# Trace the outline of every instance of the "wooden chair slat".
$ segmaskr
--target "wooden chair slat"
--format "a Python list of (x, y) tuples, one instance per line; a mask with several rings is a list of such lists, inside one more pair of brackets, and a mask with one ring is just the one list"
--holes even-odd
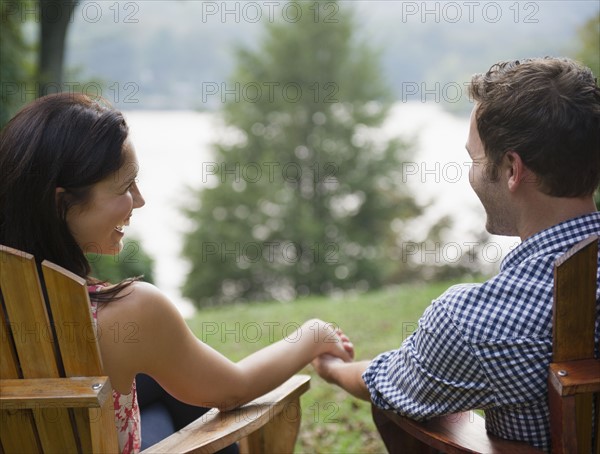
[[(92, 314), (87, 286), (84, 279), (48, 261), (44, 261), (41, 265), (56, 331), (60, 354), (62, 359), (66, 376), (96, 376), (103, 375), (102, 361)], [(112, 452), (118, 450), (118, 441), (114, 425), (114, 412), (112, 392), (106, 397), (110, 402), (97, 411), (86, 408), (73, 410), (84, 452)]]
[[(220, 412), (214, 408), (197, 420), (170, 437), (145, 450), (143, 454), (171, 452), (188, 453), (211, 453), (223, 448), (255, 431), (276, 415), (284, 411), (281, 420), (276, 420), (275, 424), (287, 423), (293, 425), (300, 421), (298, 397), (309, 388), (310, 376), (296, 375), (274, 390), (237, 409), (225, 412)], [(280, 432), (275, 434), (280, 438), (287, 433), (289, 437), (295, 439), (292, 429), (285, 433), (280, 425)], [(268, 430), (262, 434), (268, 437), (273, 434)], [(263, 451), (259, 450), (253, 452), (278, 452), (276, 451)], [(286, 445), (286, 440), (280, 442)], [(271, 442), (267, 441), (266, 446)]]
[(101, 357), (95, 329), (93, 324), (88, 292), (85, 280), (54, 264), (44, 261), (42, 265), (43, 274), (56, 331), (58, 344), (62, 359), (66, 376), (103, 376)]
[(7, 313), (8, 325), (13, 333), (13, 339), (24, 378), (44, 378), (50, 376), (58, 377), (59, 373), (53, 347), (53, 337), (37, 272), (35, 261), (31, 255), (4, 247), (0, 250), (2, 266), (0, 272), (0, 285)]
[[(12, 332), (12, 336), (20, 367), (24, 378), (59, 378), (59, 369), (53, 345), (54, 340), (34, 258), (29, 254), (0, 245), (0, 286), (7, 318), (8, 326)], [(33, 409), (33, 417), (43, 452), (54, 452), (56, 446), (64, 446), (63, 451), (77, 452), (78, 445), (68, 410), (59, 408), (50, 410)]]
[[(591, 452), (593, 421), (593, 390), (596, 386), (589, 382), (595, 377), (597, 382), (600, 375), (594, 366), (595, 329), (598, 246), (598, 235), (592, 235), (572, 248), (555, 262), (554, 279), (553, 324), (553, 361), (551, 365), (548, 380), (558, 379), (561, 384), (560, 389), (549, 384), (549, 393), (560, 393), (564, 403), (561, 407), (562, 418), (555, 418), (551, 432), (563, 433), (561, 439), (553, 439), (553, 443), (560, 443), (562, 452)], [(585, 372), (586, 365), (591, 366), (592, 376), (588, 374), (586, 383), (577, 383)], [(558, 398), (549, 398), (550, 412), (557, 411)], [(568, 374), (563, 377), (559, 377), (558, 370), (562, 370)]]
[(82, 453), (96, 453), (100, 454), (119, 453), (118, 442), (116, 438), (116, 430), (115, 426), (113, 400), (111, 399), (105, 399), (101, 407), (81, 408), (74, 408), (72, 411), (77, 427), (81, 428), (78, 434)]
[[(3, 404), (0, 414), (0, 447), (3, 453), (23, 451), (24, 452), (41, 452), (38, 439), (32, 412), (28, 410), (5, 409)], [(9, 379), (17, 379), (19, 376), (17, 358), (12, 337), (12, 330), (8, 327), (4, 304), (0, 291), (0, 380)], [(2, 388), (2, 397), (4, 394), (4, 388)], [(0, 265), (1, 263), (2, 257), (0, 257)]]
[(3, 303), (0, 306), (0, 378), (4, 379), (7, 378), (18, 378), (19, 375), (17, 358), (12, 337), (12, 332), (8, 326)]
[(39, 443), (32, 412), (24, 410), (18, 411), (3, 410), (0, 416), (0, 445), (3, 453), (41, 453), (42, 449)]
[(553, 362), (559, 362), (591, 358), (594, 354), (594, 322), (596, 314), (596, 284), (598, 252), (598, 237), (593, 235), (578, 244), (556, 261), (554, 275), (553, 334)]

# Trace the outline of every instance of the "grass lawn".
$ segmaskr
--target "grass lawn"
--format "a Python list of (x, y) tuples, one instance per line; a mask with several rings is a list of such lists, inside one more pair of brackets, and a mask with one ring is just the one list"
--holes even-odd
[[(456, 281), (426, 285), (406, 285), (366, 294), (335, 299), (316, 297), (300, 299), (290, 303), (271, 302), (229, 306), (223, 308), (202, 310), (188, 323), (198, 337), (233, 360), (238, 360), (264, 346), (289, 334), (305, 320), (317, 317), (340, 326), (351, 337), (356, 349), (356, 359), (369, 359), (384, 351), (398, 347), (405, 338), (416, 329), (418, 319), (430, 302)], [(320, 379), (309, 366), (301, 372), (312, 375), (311, 388), (302, 398), (302, 423), (296, 449), (300, 453), (384, 453), (385, 449), (372, 423), (369, 404), (351, 397), (344, 392)]]

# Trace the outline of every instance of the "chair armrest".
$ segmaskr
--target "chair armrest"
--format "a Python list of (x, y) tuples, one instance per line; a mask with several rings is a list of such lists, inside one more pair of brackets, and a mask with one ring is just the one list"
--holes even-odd
[(556, 363), (551, 363), (549, 375), (550, 383), (557, 391), (559, 395), (564, 396), (572, 395), (582, 393), (591, 393), (600, 392), (600, 360), (596, 359), (587, 359), (585, 360), (579, 360)]
[[(388, 410), (382, 410), (372, 405), (373, 418), (385, 444), (390, 452), (411, 452), (402, 448), (410, 443), (410, 446), (421, 446), (413, 444), (414, 439), (434, 449), (430, 452), (463, 453), (499, 453), (522, 454), (540, 454), (544, 452), (524, 442), (513, 441), (500, 438), (488, 433), (485, 428), (485, 419), (472, 411), (436, 417), (424, 422), (418, 422)], [(394, 430), (384, 428), (383, 432), (380, 427), (390, 422), (395, 425)]]
[(112, 389), (108, 376), (95, 377), (46, 378), (40, 379), (0, 379), (0, 409), (5, 410), (11, 410), (57, 408), (78, 408), (101, 407), (107, 397), (111, 395)]
[(213, 409), (173, 435), (143, 451), (144, 454), (172, 452), (185, 453), (211, 453), (223, 448), (247, 436), (266, 425), (278, 417), (286, 422), (293, 424), (299, 424), (301, 413), (298, 398), (310, 388), (310, 376), (304, 375), (296, 375), (274, 390), (236, 409), (224, 412)]

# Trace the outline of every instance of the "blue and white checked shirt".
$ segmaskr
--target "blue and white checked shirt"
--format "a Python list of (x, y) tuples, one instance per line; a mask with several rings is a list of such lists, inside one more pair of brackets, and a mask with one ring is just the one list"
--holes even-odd
[[(571, 247), (592, 234), (600, 234), (600, 213), (596, 212), (566, 221), (544, 230), (525, 240), (503, 260), (499, 274), (485, 283), (457, 285), (450, 288), (429, 306), (419, 321), (419, 328), (399, 348), (379, 355), (371, 363), (363, 375), (373, 403), (384, 409), (391, 409), (416, 420), (473, 409), (485, 409), (486, 430), (504, 438), (525, 441), (545, 450), (549, 450), (549, 420), (547, 402), (547, 374), (552, 352), (552, 327), (553, 271), (554, 261)], [(596, 323), (596, 344), (600, 339), (600, 271), (598, 281)]]

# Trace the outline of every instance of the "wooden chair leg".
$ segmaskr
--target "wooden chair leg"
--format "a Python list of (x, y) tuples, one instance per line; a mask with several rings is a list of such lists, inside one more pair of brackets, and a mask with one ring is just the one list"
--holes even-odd
[(578, 439), (582, 441), (578, 445), (579, 452), (592, 452), (592, 445), (593, 421), (591, 415), (593, 415), (594, 407), (594, 396), (591, 394), (580, 394), (575, 396), (577, 431), (576, 431)]
[(299, 397), (284, 406), (282, 410), (266, 425), (252, 433), (240, 441), (240, 454), (277, 453), (293, 453), (300, 426), (301, 418), (301, 410)]
[(593, 429), (594, 437), (594, 443), (595, 445), (592, 452), (595, 454), (600, 454), (600, 418), (597, 413), (600, 412), (600, 393), (594, 393), (594, 407), (597, 415), (594, 419), (594, 425)]
[(401, 429), (401, 428), (388, 418), (384, 412), (372, 404), (372, 412), (373, 420), (385, 445), (388, 452), (396, 454), (407, 453), (436, 454), (437, 451)]

